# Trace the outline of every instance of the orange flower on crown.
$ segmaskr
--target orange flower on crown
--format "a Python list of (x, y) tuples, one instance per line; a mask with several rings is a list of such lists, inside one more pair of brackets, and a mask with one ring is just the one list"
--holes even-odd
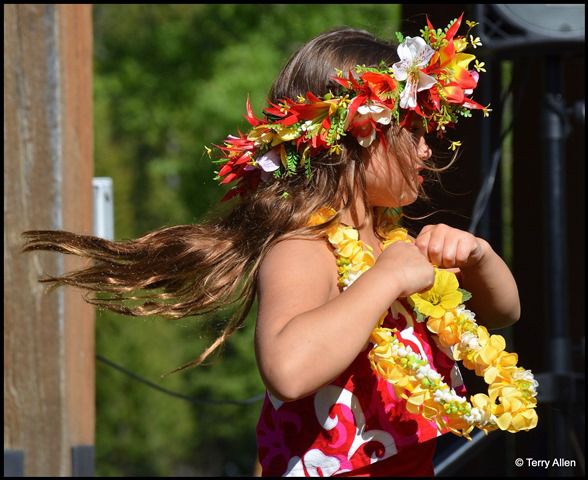
[[(258, 188), (260, 182), (270, 182), (276, 178), (295, 175), (302, 169), (308, 178), (312, 176), (312, 160), (323, 155), (339, 155), (343, 150), (341, 139), (348, 134), (354, 136), (361, 146), (367, 148), (378, 138), (385, 143), (384, 130), (393, 123), (407, 128), (419, 119), (427, 132), (435, 131), (442, 137), (448, 126), (453, 126), (472, 109), (482, 109), (486, 116), (490, 110), (470, 98), (480, 79), (477, 71), (469, 70), (469, 65), (476, 57), (463, 51), (471, 44), (475, 49), (479, 44), (479, 38), (468, 42), (464, 36), (457, 36), (463, 15), (451, 22), (444, 33), (434, 29), (429, 20), (420, 37), (404, 37), (398, 33), (399, 43), (397, 49), (399, 61), (390, 66), (383, 63), (377, 66), (358, 65), (351, 69), (346, 78), (340, 70), (332, 79), (339, 87), (338, 95), (330, 92), (320, 97), (311, 92), (295, 100), (284, 98), (270, 103), (264, 110), (265, 118), (256, 118), (247, 99), (245, 118), (253, 128), (247, 133), (227, 136), (223, 145), (215, 145), (221, 156), (214, 162), (222, 165), (215, 178), (222, 184), (237, 183), (223, 198), (223, 202), (236, 195), (244, 196)], [(476, 70), (483, 71), (480, 64), (476, 63)]]

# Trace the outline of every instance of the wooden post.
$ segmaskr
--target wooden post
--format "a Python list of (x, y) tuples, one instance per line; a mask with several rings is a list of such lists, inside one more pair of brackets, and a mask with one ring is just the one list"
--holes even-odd
[[(62, 229), (83, 233), (92, 233), (92, 34), (91, 5), (73, 4), (4, 4), (4, 117), (5, 121), (4, 166), (4, 200), (5, 206), (4, 267), (4, 425), (5, 475), (13, 473), (29, 476), (65, 476), (92, 475), (95, 415), (94, 392), (94, 309), (83, 301), (79, 292), (62, 288), (48, 295), (37, 279), (43, 275), (60, 273), (76, 267), (75, 260), (50, 253), (21, 254), (21, 232), (30, 229)], [(79, 463), (81, 456), (88, 461)]]

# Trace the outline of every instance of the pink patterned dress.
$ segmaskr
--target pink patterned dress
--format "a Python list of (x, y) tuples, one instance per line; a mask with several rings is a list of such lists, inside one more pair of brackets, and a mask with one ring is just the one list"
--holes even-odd
[[(406, 401), (396, 396), (392, 386), (373, 372), (367, 354), (373, 345), (369, 344), (340, 376), (311, 395), (293, 402), (281, 402), (267, 392), (256, 429), (259, 461), (262, 467), (262, 476), (334, 476), (351, 472), (367, 476), (378, 474), (386, 467), (386, 475), (401, 474), (409, 477), (411, 473), (403, 470), (412, 461), (412, 473), (426, 472), (431, 475), (435, 439), (447, 431), (439, 431), (435, 423), (406, 411)], [(411, 307), (404, 299), (394, 302), (381, 326), (400, 330), (400, 341), (428, 359), (430, 364), (460, 396), (466, 393), (459, 370), (448, 349), (439, 345), (435, 336), (428, 331), (424, 322), (417, 322)], [(403, 461), (394, 463), (394, 456)]]

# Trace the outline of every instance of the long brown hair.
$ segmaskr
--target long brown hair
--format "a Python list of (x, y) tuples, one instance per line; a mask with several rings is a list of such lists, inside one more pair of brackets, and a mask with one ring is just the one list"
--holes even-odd
[[(84, 297), (87, 302), (112, 311), (133, 316), (159, 315), (173, 319), (213, 312), (228, 306), (237, 306), (235, 312), (228, 320), (221, 335), (196, 359), (178, 368), (174, 372), (198, 365), (242, 325), (256, 297), (256, 283), (259, 267), (267, 251), (280, 240), (294, 236), (321, 237), (327, 228), (352, 206), (353, 199), (360, 195), (367, 206), (365, 170), (362, 154), (364, 150), (352, 136), (344, 137), (342, 154), (312, 158), (312, 175), (309, 180), (304, 172), (291, 176), (285, 176), (260, 186), (258, 190), (239, 200), (228, 214), (217, 216), (213, 214), (198, 224), (174, 226), (156, 230), (132, 241), (114, 241), (63, 231), (26, 231), (23, 251), (48, 250), (80, 256), (92, 260), (90, 266), (59, 276), (50, 276), (40, 279), (53, 287), (68, 285), (86, 290)], [(376, 66), (382, 61), (391, 64), (397, 61), (396, 46), (377, 39), (366, 31), (349, 28), (338, 28), (319, 35), (295, 52), (278, 76), (270, 90), (269, 99), (294, 98), (310, 91), (319, 96), (337, 91), (338, 85), (331, 80), (336, 68), (346, 72), (356, 65)], [(406, 178), (416, 153), (410, 132), (392, 125), (387, 132), (387, 138)], [(309, 228), (307, 222), (311, 214), (326, 204), (337, 207), (339, 212), (329, 223)]]

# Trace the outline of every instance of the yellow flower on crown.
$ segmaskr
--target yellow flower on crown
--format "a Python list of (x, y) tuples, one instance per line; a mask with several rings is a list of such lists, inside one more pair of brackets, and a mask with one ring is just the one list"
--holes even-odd
[(328, 155), (341, 155), (344, 147), (343, 137), (353, 136), (361, 147), (369, 148), (392, 124), (407, 128), (418, 121), (429, 134), (435, 132), (441, 139), (448, 128), (455, 126), (462, 118), (471, 116), (471, 110), (481, 110), (486, 117), (490, 110), (472, 99), (478, 84), (479, 72), (470, 70), (470, 63), (477, 58), (466, 50), (480, 45), (479, 38), (470, 35), (470, 41), (463, 35), (458, 35), (464, 14), (451, 21), (445, 29), (436, 29), (428, 20), (421, 36), (409, 37), (397, 32), (398, 44), (396, 49), (399, 60), (392, 64), (383, 60), (375, 64), (350, 66), (348, 73), (335, 68), (330, 80), (337, 84), (337, 91), (307, 93), (294, 99), (286, 97), (268, 101), (261, 118), (255, 115), (248, 99), (245, 118), (251, 127), (249, 131), (227, 136), (221, 145), (215, 145), (217, 156), (211, 160), (220, 166), (215, 178), (222, 185), (234, 184), (221, 201), (226, 201), (237, 195), (245, 197), (262, 185), (287, 177), (303, 175), (310, 179), (316, 166), (315, 159)]

